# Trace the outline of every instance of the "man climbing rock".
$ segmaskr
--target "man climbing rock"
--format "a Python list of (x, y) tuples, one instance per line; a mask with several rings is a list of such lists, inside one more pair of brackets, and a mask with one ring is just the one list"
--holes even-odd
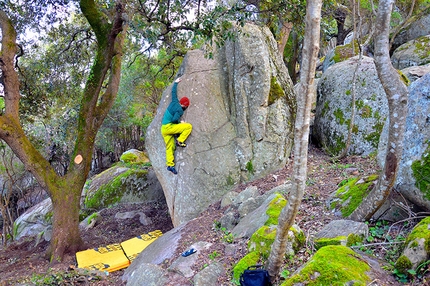
[(175, 170), (174, 153), (176, 146), (183, 147), (187, 146), (185, 142), (192, 130), (192, 125), (183, 121), (179, 121), (184, 112), (188, 107), (190, 103), (189, 99), (186, 97), (182, 97), (179, 101), (177, 94), (177, 86), (181, 79), (177, 78), (174, 83), (172, 89), (172, 100), (165, 112), (162, 122), (161, 133), (163, 137), (166, 147), (166, 160), (167, 170), (174, 174), (178, 174), (176, 168)]

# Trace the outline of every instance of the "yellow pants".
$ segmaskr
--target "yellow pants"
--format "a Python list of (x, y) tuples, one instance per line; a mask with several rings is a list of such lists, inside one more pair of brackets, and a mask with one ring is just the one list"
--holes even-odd
[(173, 166), (175, 165), (174, 161), (175, 141), (174, 135), (178, 134), (180, 136), (176, 139), (180, 142), (185, 142), (192, 130), (192, 125), (189, 123), (183, 123), (175, 124), (172, 123), (168, 124), (162, 125), (161, 129), (161, 133), (163, 137), (166, 147), (166, 166)]

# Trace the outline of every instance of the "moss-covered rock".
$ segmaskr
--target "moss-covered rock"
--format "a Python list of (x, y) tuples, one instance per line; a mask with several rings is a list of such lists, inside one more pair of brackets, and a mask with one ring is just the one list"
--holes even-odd
[(325, 246), (332, 245), (345, 245), (346, 243), (347, 237), (345, 236), (337, 236), (339, 237), (329, 238), (322, 238), (316, 239), (314, 240), (315, 248), (318, 249), (319, 249)]
[(286, 96), (281, 86), (278, 82), (276, 78), (277, 77), (272, 76), (271, 78), (270, 93), (269, 91), (268, 104), (270, 105), (272, 104), (278, 99)]
[[(263, 226), (253, 233), (248, 243), (248, 250), (249, 252), (245, 257), (240, 260), (234, 268), (234, 279), (238, 279), (245, 269), (267, 259), (270, 253), (272, 245), (276, 237), (278, 218), (287, 201), (281, 194), (276, 194), (275, 196), (268, 205), (266, 212), (268, 218)], [(288, 240), (286, 252), (286, 255), (294, 255), (305, 242), (305, 234), (295, 225), (293, 225), (288, 232)]]
[(240, 260), (233, 269), (233, 282), (234, 282), (238, 283), (241, 275), (249, 267), (258, 264), (258, 263), (260, 259), (260, 254), (256, 251), (254, 251), (249, 253)]
[(149, 161), (148, 156), (143, 152), (135, 149), (131, 149), (123, 153), (120, 158), (120, 161), (124, 163), (135, 164), (148, 163)]
[(406, 239), (405, 244), (406, 246), (401, 255), (396, 262), (395, 266), (398, 271), (402, 273), (406, 273), (410, 269), (416, 270), (418, 266), (422, 263), (426, 261), (430, 254), (430, 216), (422, 220), (417, 224), (409, 235)]
[(276, 194), (276, 197), (270, 202), (268, 207), (266, 211), (266, 213), (269, 217), (265, 223), (265, 225), (269, 226), (272, 225), (277, 225), (278, 223), (278, 218), (282, 210), (285, 206), (287, 204), (287, 200), (280, 194)]
[(313, 257), (303, 266), (299, 272), (294, 274), (282, 284), (283, 286), (294, 285), (306, 285), (310, 286), (317, 285), (367, 285), (370, 279), (366, 273), (370, 268), (368, 264), (361, 258), (361, 256), (349, 248), (344, 246), (335, 246), (332, 245), (323, 247), (317, 251)]
[[(314, 125), (312, 132), (313, 138), (316, 143), (320, 145), (330, 154), (335, 156), (339, 154), (345, 149), (350, 129), (352, 123), (352, 132), (349, 143), (348, 154), (362, 155), (366, 156), (377, 150), (380, 135), (388, 114), (388, 105), (385, 92), (377, 75), (374, 59), (364, 56), (360, 62), (357, 56), (337, 63), (330, 67), (330, 72), (325, 72), (318, 82), (317, 91), (317, 100)], [(356, 76), (354, 78), (353, 74), (357, 65), (359, 65)], [(355, 90), (352, 90), (353, 78), (355, 79)], [(355, 101), (354, 109), (353, 108), (353, 94)], [(353, 110), (354, 112), (354, 117), (352, 121)]]
[(253, 252), (257, 252), (261, 256), (266, 259), (267, 259), (270, 253), (271, 247), (276, 237), (276, 226), (271, 225), (273, 226), (263, 226), (252, 235), (248, 243), (248, 251)]
[(371, 190), (374, 184), (378, 178), (378, 175), (371, 175), (364, 178), (353, 178), (348, 181), (339, 188), (332, 197), (329, 204), (331, 209), (335, 209), (338, 213), (339, 211), (343, 217), (347, 217), (356, 209)]
[(394, 52), (391, 58), (394, 67), (398, 69), (403, 69), (412, 66), (419, 66), (424, 65), (430, 62), (430, 36), (426, 35), (428, 36), (423, 36), (410, 41), (398, 47)]
[(84, 203), (83, 209), (99, 210), (106, 207), (122, 202), (139, 202), (159, 200), (165, 200), (162, 190), (158, 182), (154, 182), (155, 178), (155, 175), (148, 176), (150, 168), (128, 168), (119, 164), (95, 176), (87, 182), (83, 192), (84, 196), (83, 204)]
[(401, 273), (407, 274), (408, 270), (412, 269), (412, 263), (407, 256), (403, 255), (401, 255), (397, 260), (395, 263), (395, 268)]
[(426, 150), (421, 157), (421, 160), (417, 160), (412, 163), (411, 168), (414, 177), (416, 181), (415, 186), (422, 192), (424, 197), (429, 200), (430, 200), (430, 144), (429, 144)]

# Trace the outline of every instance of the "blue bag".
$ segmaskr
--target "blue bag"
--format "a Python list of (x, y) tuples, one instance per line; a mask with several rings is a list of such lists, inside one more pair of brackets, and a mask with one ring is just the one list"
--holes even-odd
[(244, 271), (240, 277), (240, 285), (243, 286), (270, 286), (271, 284), (269, 275), (267, 270), (263, 269), (262, 265), (256, 265), (248, 267), (248, 269)]

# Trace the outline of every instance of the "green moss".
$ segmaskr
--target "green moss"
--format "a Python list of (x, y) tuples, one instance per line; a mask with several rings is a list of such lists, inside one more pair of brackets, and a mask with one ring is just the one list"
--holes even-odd
[(415, 38), (414, 44), (415, 42), (415, 49), (416, 53), (418, 53), (420, 57), (420, 59), (425, 59), (430, 57), (430, 37), (428, 36), (423, 36), (416, 39)]
[(260, 260), (260, 256), (258, 252), (254, 251), (249, 253), (240, 260), (233, 269), (233, 281), (237, 283), (239, 280), (242, 273), (249, 267), (258, 264), (259, 260)]
[(408, 86), (412, 83), (411, 82), (407, 76), (400, 70), (397, 70), (398, 74), (399, 74), (400, 78), (406, 86)]
[(228, 176), (227, 177), (226, 182), (228, 186), (234, 185), (235, 183), (235, 182), (232, 176), (230, 175)]
[(370, 279), (366, 273), (370, 268), (368, 264), (356, 253), (349, 248), (344, 246), (335, 246), (331, 245), (323, 247), (317, 251), (310, 261), (302, 268), (300, 272), (294, 275), (284, 283), (282, 284), (283, 286), (304, 284), (308, 286), (333, 285), (367, 285)]
[(412, 231), (408, 236), (405, 242), (406, 246), (413, 243), (417, 243), (415, 242), (420, 239), (425, 239), (425, 244), (424, 242), (426, 252), (429, 253), (430, 251), (430, 217), (427, 217), (422, 220), (414, 227)]
[(136, 162), (138, 158), (137, 155), (134, 154), (130, 152), (128, 153), (123, 153), (120, 158), (121, 161), (125, 163), (132, 163)]
[(373, 128), (374, 132), (370, 132), (370, 133), (364, 136), (364, 140), (365, 140), (370, 143), (372, 147), (377, 148), (379, 143), (380, 135), (381, 135), (384, 124), (382, 120), (380, 120), (373, 125)]
[(345, 123), (345, 118), (343, 113), (341, 109), (339, 108), (337, 108), (333, 113), (338, 123), (342, 125)]
[(361, 202), (368, 194), (373, 186), (374, 181), (378, 179), (378, 175), (371, 175), (362, 179), (356, 178), (351, 179), (336, 191), (336, 195), (335, 195), (338, 200), (334, 200), (331, 204), (331, 208), (338, 208), (341, 212), (344, 218), (348, 216), (358, 207)]
[(127, 188), (126, 182), (128, 177), (132, 175), (142, 176), (146, 177), (148, 171), (140, 169), (130, 169), (125, 172), (117, 176), (110, 182), (102, 186), (91, 196), (87, 196), (84, 203), (86, 208), (100, 209), (100, 207), (104, 207), (116, 204), (120, 201)]
[(254, 174), (254, 169), (252, 161), (248, 161), (246, 164), (246, 168), (248, 171), (249, 172), (252, 174)]
[(324, 117), (330, 109), (329, 105), (329, 101), (325, 101), (324, 104), (322, 111), (322, 116)]
[(370, 106), (368, 105), (366, 105), (362, 107), (360, 111), (361, 111), (361, 117), (364, 118), (370, 118), (372, 115), (372, 110)]
[(430, 200), (430, 144), (426, 143), (428, 144), (426, 151), (422, 154), (421, 160), (417, 160), (413, 162), (411, 166), (412, 172), (416, 182), (415, 181), (415, 186), (422, 192), (424, 197), (429, 200)]
[(285, 93), (281, 86), (278, 82), (276, 78), (277, 77), (272, 76), (271, 79), (271, 83), (269, 95), (268, 102), (269, 105), (273, 104), (276, 100), (282, 97), (285, 97)]
[(333, 59), (335, 63), (337, 63), (345, 60), (355, 56), (356, 55), (357, 55), (359, 50), (357, 42), (354, 42), (355, 47), (354, 48), (355, 53), (352, 52), (352, 43), (346, 45), (336, 46)]
[(395, 269), (396, 269), (401, 273), (402, 273), (406, 274), (408, 270), (412, 268), (412, 263), (405, 255), (401, 255), (397, 260), (395, 264)]
[(357, 111), (358, 110), (359, 110), (364, 107), (364, 101), (362, 100), (357, 100), (355, 104), (356, 104)]
[(350, 247), (349, 246), (357, 245), (358, 243), (362, 243), (364, 239), (364, 237), (354, 233), (352, 233), (348, 235), (346, 245), (346, 246)]
[(325, 146), (327, 153), (332, 154), (338, 154), (345, 148), (346, 144), (344, 140), (345, 140), (342, 136), (335, 134), (332, 137), (332, 138), (335, 143), (331, 145), (327, 146)]
[(48, 211), (45, 215), (44, 221), (50, 223), (52, 222), (53, 214), (53, 213), (51, 210), (49, 213)]
[(351, 90), (346, 90), (345, 94), (347, 95), (351, 95)]
[(266, 211), (266, 213), (269, 217), (265, 223), (266, 226), (275, 225), (279, 224), (278, 223), (278, 218), (282, 210), (285, 206), (287, 202), (287, 200), (281, 195), (276, 193), (276, 197), (270, 202)]
[(248, 250), (250, 253), (254, 252), (258, 252), (260, 256), (266, 259), (267, 259), (269, 255), (271, 250), (271, 246), (274, 241), (276, 237), (276, 226), (269, 226), (263, 225), (265, 226), (260, 227), (251, 237), (248, 243)]
[(315, 242), (315, 248), (318, 249), (319, 249), (325, 246), (332, 245), (341, 245), (346, 243), (347, 236), (339, 236), (338, 237), (332, 238), (325, 238), (315, 239), (314, 244)]
[(354, 125), (352, 128), (352, 133), (354, 134), (358, 134), (358, 132), (359, 130), (357, 125)]

